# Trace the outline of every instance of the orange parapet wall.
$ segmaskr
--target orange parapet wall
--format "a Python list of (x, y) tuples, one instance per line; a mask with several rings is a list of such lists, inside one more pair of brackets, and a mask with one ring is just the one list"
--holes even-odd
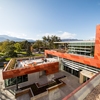
[(99, 24), (96, 28), (96, 33), (95, 44), (95, 48), (94, 59), (99, 60), (100, 60), (100, 26)]
[(100, 25), (97, 25), (96, 29), (96, 33), (95, 46), (94, 54), (94, 58), (92, 58), (81, 56), (71, 54), (65, 53), (61, 53), (56, 51), (50, 50), (45, 50), (45, 55), (49, 54), (53, 55), (67, 59), (79, 62), (85, 64), (92, 66), (94, 66), (98, 68), (100, 68)]
[(1, 72), (3, 73), (3, 79), (6, 79), (15, 77), (24, 75), (32, 73), (41, 71), (45, 70), (46, 71), (46, 75), (52, 74), (58, 72), (59, 70), (59, 62), (51, 62), (53, 63), (48, 63), (35, 66), (30, 66), (30, 65), (27, 67), (20, 68), (16, 69), (8, 70), (9, 71), (5, 71)]

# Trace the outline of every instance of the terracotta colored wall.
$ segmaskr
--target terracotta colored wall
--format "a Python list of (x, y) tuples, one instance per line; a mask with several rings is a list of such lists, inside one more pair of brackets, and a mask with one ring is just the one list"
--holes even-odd
[(99, 60), (100, 60), (100, 26), (99, 24), (96, 28), (96, 35), (95, 44), (95, 48), (94, 59)]
[(34, 68), (34, 66), (30, 66), (22, 68), (15, 69), (7, 71), (4, 71), (3, 74), (3, 79), (14, 78), (12, 77), (21, 76), (27, 74), (33, 73), (34, 72), (38, 72), (44, 70), (46, 71), (46, 75), (47, 75), (58, 72), (59, 70), (59, 62), (51, 62), (53, 63), (49, 63), (35, 66)]
[(95, 54), (94, 52), (94, 58), (92, 58), (81, 56), (74, 55), (72, 54), (62, 53), (50, 50), (45, 50), (45, 55), (49, 54), (57, 56), (71, 60), (76, 61), (81, 63), (86, 64), (97, 67), (98, 68), (100, 68), (100, 26), (99, 24), (96, 28), (96, 33), (95, 46), (95, 52), (94, 50)]

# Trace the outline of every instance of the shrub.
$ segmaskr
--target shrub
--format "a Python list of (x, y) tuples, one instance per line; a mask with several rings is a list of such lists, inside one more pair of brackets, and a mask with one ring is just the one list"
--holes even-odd
[(16, 63), (16, 59), (14, 58), (12, 58), (10, 63), (9, 64), (7, 68), (7, 70), (14, 69), (14, 67)]

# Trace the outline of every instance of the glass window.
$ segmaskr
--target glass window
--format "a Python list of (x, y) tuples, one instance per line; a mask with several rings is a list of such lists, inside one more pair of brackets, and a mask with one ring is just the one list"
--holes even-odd
[(17, 76), (17, 83), (19, 83), (23, 82), (22, 79), (23, 76), (19, 76), (18, 78)]
[(17, 83), (15, 82), (20, 83), (28, 81), (28, 75), (22, 75), (24, 76), (19, 76), (14, 78), (6, 79), (5, 82), (5, 87), (11, 86), (16, 84)]
[(23, 82), (28, 81), (28, 76), (27, 75), (23, 75), (22, 79), (23, 77), (22, 81), (23, 79)]

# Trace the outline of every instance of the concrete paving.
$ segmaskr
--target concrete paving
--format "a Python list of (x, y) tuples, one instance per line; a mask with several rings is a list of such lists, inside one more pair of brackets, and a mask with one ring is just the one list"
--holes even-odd
[(29, 94), (25, 94), (23, 95), (18, 97), (17, 100), (30, 100), (30, 98)]
[(35, 100), (61, 100), (70, 93), (74, 90), (79, 86), (80, 86), (79, 79), (76, 77), (64, 71), (60, 71), (60, 72), (50, 75), (46, 76), (44, 76), (38, 79), (40, 80), (36, 81), (40, 83), (38, 84), (42, 84), (46, 83), (54, 78), (57, 78), (65, 75), (66, 77), (67, 78), (63, 78), (62, 81), (65, 82), (66, 85), (59, 88), (57, 88), (51, 91), (49, 91), (48, 95), (42, 96), (42, 97)]

